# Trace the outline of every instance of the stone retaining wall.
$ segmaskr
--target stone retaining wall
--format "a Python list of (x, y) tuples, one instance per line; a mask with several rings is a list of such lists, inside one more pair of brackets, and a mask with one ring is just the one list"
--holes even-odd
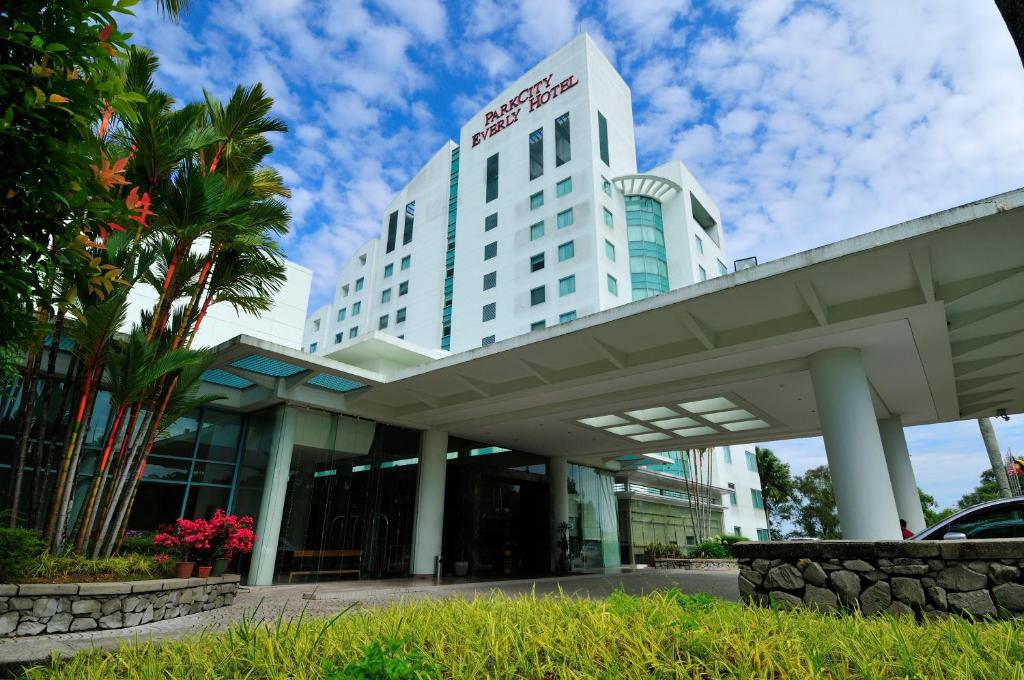
[(659, 558), (651, 559), (650, 565), (657, 569), (707, 570), (737, 569), (737, 560), (727, 559), (685, 558)]
[(747, 602), (766, 605), (772, 600), (782, 609), (802, 606), (820, 610), (861, 610), (865, 615), (886, 612), (893, 615), (939, 616), (953, 614), (990, 618), (1024, 617), (1024, 539), (994, 540), (871, 542), (826, 541), (818, 542), (749, 542), (732, 546), (740, 565), (739, 587), (741, 596)]
[(126, 628), (161, 620), (174, 618), (229, 605), (233, 602), (240, 578), (230, 574), (219, 577), (63, 584), (0, 584), (0, 636), (25, 636), (107, 629)]

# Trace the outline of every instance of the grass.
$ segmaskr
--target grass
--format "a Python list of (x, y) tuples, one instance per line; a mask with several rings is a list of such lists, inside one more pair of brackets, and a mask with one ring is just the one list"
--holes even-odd
[(917, 623), (910, 619), (826, 615), (744, 607), (705, 596), (666, 591), (638, 598), (617, 593), (605, 600), (580, 600), (563, 596), (490, 596), (469, 601), (461, 599), (427, 600), (345, 612), (332, 619), (280, 619), (267, 625), (244, 622), (227, 631), (162, 642), (136, 642), (112, 652), (91, 651), (47, 666), (27, 669), (25, 677), (85, 680), (104, 678), (393, 678), (532, 678), (548, 680), (642, 678), (960, 678), (1002, 680), (1024, 679), (1024, 633), (1018, 623), (974, 623), (954, 618)]
[(161, 577), (163, 569), (150, 556), (130, 553), (111, 557), (90, 558), (75, 554), (55, 555), (44, 553), (35, 559), (27, 569), (23, 577), (14, 579), (19, 582), (64, 582), (136, 580)]

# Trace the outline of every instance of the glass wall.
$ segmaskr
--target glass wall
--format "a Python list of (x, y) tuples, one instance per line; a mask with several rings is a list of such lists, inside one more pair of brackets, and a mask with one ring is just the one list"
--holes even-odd
[(660, 202), (651, 198), (640, 196), (625, 196), (627, 230), (629, 245), (633, 300), (637, 300), (668, 291), (669, 285), (663, 226), (662, 211)]
[(570, 463), (568, 467), (569, 491), (569, 525), (570, 551), (576, 569), (611, 568), (621, 566), (617, 510), (617, 501), (614, 489), (614, 476), (610, 473)]

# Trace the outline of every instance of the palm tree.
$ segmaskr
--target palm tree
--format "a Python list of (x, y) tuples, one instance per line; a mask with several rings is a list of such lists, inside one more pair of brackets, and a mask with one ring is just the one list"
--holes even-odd
[(761, 483), (766, 521), (770, 537), (772, 536), (773, 530), (771, 522), (771, 514), (783, 503), (791, 498), (793, 491), (793, 482), (789, 465), (783, 462), (768, 448), (757, 446), (754, 451)]

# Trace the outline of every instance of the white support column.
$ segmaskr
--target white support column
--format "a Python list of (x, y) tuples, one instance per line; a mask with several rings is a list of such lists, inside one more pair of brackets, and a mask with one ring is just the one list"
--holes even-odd
[(895, 500), (900, 518), (906, 520), (909, 530), (916, 534), (926, 528), (926, 524), (918, 490), (900, 417), (894, 416), (890, 418), (878, 420), (878, 425)]
[(256, 524), (257, 541), (254, 548), (247, 583), (251, 585), (272, 585), (280, 532), (290, 471), (296, 420), (296, 413), (293, 409), (281, 406), (276, 414), (274, 431), (264, 483), (259, 515)]
[(567, 459), (563, 457), (551, 457), (548, 461), (548, 469), (550, 481), (551, 523), (550, 529), (551, 543), (551, 566), (553, 571), (558, 569), (561, 550), (559, 546), (560, 530), (560, 525), (569, 521), (568, 475), (568, 466)]
[(837, 348), (822, 351), (810, 357), (810, 370), (843, 537), (848, 540), (902, 540), (899, 519), (873, 406), (870, 391), (859, 348)]
[(435, 566), (434, 558), (441, 555), (448, 439), (448, 432), (436, 431), (423, 431), (421, 435), (416, 502), (416, 512), (414, 523), (412, 562), (411, 572), (413, 576), (428, 577), (433, 575)]

